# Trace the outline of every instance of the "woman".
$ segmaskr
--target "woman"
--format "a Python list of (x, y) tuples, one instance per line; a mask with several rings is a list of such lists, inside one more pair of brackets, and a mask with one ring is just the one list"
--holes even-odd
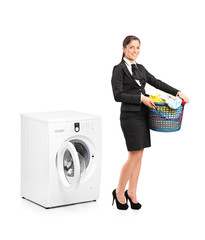
[[(148, 124), (148, 107), (155, 109), (155, 105), (153, 102), (145, 92), (145, 85), (147, 83), (165, 92), (179, 97), (188, 103), (189, 101), (187, 97), (180, 91), (157, 79), (147, 71), (143, 65), (138, 63), (135, 61), (139, 54), (141, 42), (136, 36), (128, 36), (124, 39), (122, 48), (123, 53), (121, 62), (113, 67), (112, 80), (111, 80), (114, 98), (116, 102), (121, 102), (121, 109), (120, 120), (121, 126), (125, 139), (128, 152), (128, 159), (122, 167), (120, 176), (117, 188), (112, 192), (113, 196), (113, 204), (116, 200), (116, 205), (118, 209), (126, 210), (128, 207), (127, 203), (129, 199), (132, 210), (133, 209), (140, 209), (141, 205), (137, 200), (136, 193), (138, 180), (144, 148), (151, 146), (150, 137), (150, 132)], [(125, 191), (125, 187), (129, 180), (128, 190)]]

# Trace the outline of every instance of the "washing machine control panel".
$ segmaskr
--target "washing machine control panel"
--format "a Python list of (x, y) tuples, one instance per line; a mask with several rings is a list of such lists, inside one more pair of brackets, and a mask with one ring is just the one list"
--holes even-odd
[(81, 131), (80, 130), (80, 123), (74, 123), (74, 130), (77, 132)]

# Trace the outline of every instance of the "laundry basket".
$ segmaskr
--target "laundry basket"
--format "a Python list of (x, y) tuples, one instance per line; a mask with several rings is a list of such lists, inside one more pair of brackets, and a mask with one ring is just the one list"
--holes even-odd
[(156, 107), (153, 109), (149, 108), (149, 128), (155, 131), (166, 132), (172, 132), (180, 130), (181, 126), (184, 108), (184, 105), (181, 105), (179, 108), (175, 109), (170, 108), (167, 104), (161, 103), (154, 103)]

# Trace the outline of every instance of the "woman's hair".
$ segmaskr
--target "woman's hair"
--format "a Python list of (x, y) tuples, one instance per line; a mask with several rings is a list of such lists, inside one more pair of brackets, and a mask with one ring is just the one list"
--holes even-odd
[[(138, 40), (140, 44), (141, 44), (141, 43), (140, 39), (135, 36), (130, 35), (126, 37), (123, 42), (123, 46), (124, 48), (133, 40)], [(121, 61), (122, 61), (124, 56), (125, 56), (125, 53), (123, 52)]]

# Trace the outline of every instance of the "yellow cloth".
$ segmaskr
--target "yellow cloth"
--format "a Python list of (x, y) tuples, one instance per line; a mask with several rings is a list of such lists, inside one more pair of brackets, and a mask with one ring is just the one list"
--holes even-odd
[(156, 95), (150, 95), (149, 97), (153, 102), (160, 103), (165, 103), (163, 99), (160, 97), (162, 95), (160, 94)]
[[(150, 95), (149, 98), (155, 103), (165, 103), (165, 102), (160, 96), (162, 95), (160, 94), (156, 95)], [(165, 113), (168, 112), (171, 114), (176, 114), (176, 111), (175, 110), (168, 107), (168, 104), (167, 107), (160, 108), (160, 111)]]

